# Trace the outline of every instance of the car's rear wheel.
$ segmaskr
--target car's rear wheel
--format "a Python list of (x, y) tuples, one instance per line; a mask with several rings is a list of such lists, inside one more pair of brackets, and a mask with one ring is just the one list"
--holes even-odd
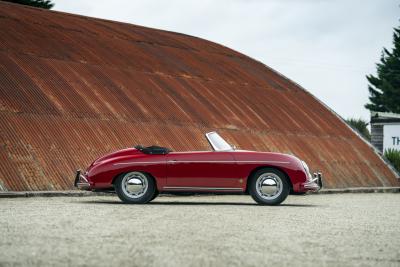
[(143, 204), (151, 201), (155, 193), (155, 183), (153, 179), (148, 175), (144, 173), (140, 172), (128, 172), (118, 177), (115, 182), (115, 189), (118, 196), (123, 202), (133, 204)]
[(255, 172), (250, 178), (248, 186), (249, 192), (253, 199), (258, 203), (264, 205), (277, 205), (283, 202), (287, 197), (289, 193), (290, 189), (290, 185), (284, 173), (276, 169), (272, 168), (264, 168)]
[(151, 199), (149, 200), (151, 201), (155, 199), (159, 194), (160, 193), (156, 190), (153, 195)]

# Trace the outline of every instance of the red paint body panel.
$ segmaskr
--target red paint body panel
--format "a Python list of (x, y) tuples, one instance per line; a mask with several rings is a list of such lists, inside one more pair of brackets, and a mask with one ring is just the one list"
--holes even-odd
[[(174, 152), (164, 155), (159, 155), (145, 154), (138, 150), (134, 149), (125, 149), (99, 158), (90, 165), (85, 174), (90, 184), (90, 189), (104, 189), (113, 187), (113, 180), (120, 174), (132, 171), (138, 171), (150, 174), (155, 178), (158, 191), (175, 191), (170, 187), (193, 187), (222, 189), (222, 191), (232, 192), (245, 191), (248, 179), (252, 172), (259, 168), (266, 167), (270, 167), (278, 169), (285, 173), (292, 183), (294, 192), (304, 192), (308, 190), (301, 186), (307, 181), (307, 175), (301, 162), (298, 158), (290, 155), (277, 153), (246, 151), (240, 151), (216, 152), (212, 151), (182, 152)], [(192, 189), (186, 191), (214, 191), (205, 189)]]
[(167, 155), (168, 160), (167, 169), (167, 186), (196, 187), (227, 187), (240, 188), (239, 178), (238, 174), (237, 165), (231, 152), (218, 152), (209, 151), (205, 152), (194, 152), (172, 153)]

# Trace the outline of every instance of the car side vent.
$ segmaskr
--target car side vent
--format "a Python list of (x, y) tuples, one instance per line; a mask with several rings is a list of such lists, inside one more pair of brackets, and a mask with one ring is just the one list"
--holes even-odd
[(139, 150), (143, 153), (148, 154), (167, 154), (172, 151), (168, 148), (153, 145), (151, 146), (145, 147), (141, 145), (138, 145), (134, 147)]

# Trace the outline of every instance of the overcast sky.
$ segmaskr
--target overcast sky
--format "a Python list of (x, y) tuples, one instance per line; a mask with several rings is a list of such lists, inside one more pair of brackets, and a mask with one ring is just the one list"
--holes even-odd
[(369, 113), (363, 106), (368, 100), (367, 82), (364, 75), (376, 72), (375, 65), (379, 60), (383, 47), (392, 48), (392, 39), (393, 27), (399, 26), (400, 1), (388, 0), (236, 0), (203, 0), (199, 1), (183, 0), (144, 0), (140, 1), (128, 0), (82, 0), (78, 1), (64, 0), (53, 0), (56, 4), (54, 10), (126, 22), (156, 28), (184, 33), (207, 39), (222, 44), (256, 59), (280, 72), (305, 88), (342, 116), (369, 119)]

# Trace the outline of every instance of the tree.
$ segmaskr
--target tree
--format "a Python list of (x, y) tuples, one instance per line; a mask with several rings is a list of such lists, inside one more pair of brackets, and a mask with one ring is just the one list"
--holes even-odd
[(55, 4), (50, 0), (3, 0), (3, 1), (15, 3), (19, 4), (32, 6), (35, 7), (47, 9), (51, 9)]
[(361, 119), (362, 118), (358, 119), (351, 118), (346, 120), (346, 123), (355, 130), (366, 139), (367, 139), (369, 142), (371, 138), (370, 133), (367, 127), (367, 126), (369, 123)]
[(366, 108), (372, 111), (400, 113), (400, 28), (394, 28), (393, 41), (394, 47), (392, 52), (383, 47), (383, 49), (380, 61), (377, 65), (377, 76), (367, 75), (367, 79), (370, 84), (368, 87), (370, 95), (369, 99), (371, 103), (365, 105)]

